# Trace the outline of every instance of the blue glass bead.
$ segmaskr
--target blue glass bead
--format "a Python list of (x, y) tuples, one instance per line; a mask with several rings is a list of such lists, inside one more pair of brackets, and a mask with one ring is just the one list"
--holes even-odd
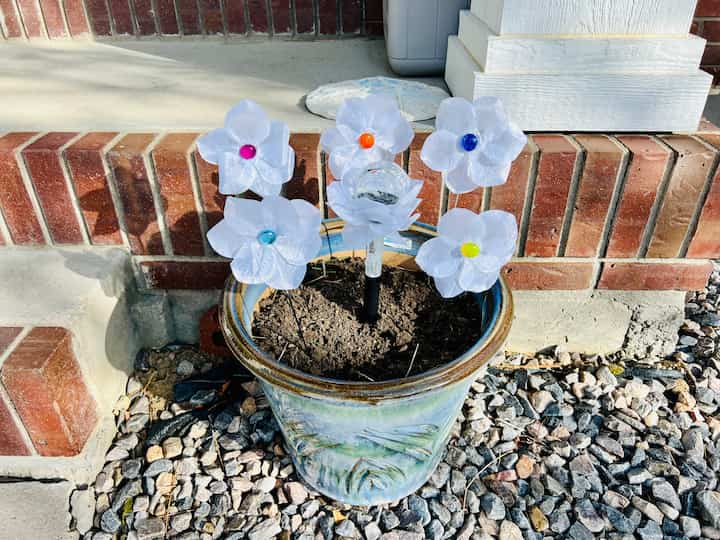
[(478, 144), (478, 139), (476, 135), (472, 133), (469, 133), (464, 135), (461, 139), (461, 145), (464, 150), (468, 152), (471, 152), (477, 148)]
[(258, 241), (262, 244), (267, 245), (271, 245), (276, 241), (277, 235), (274, 230), (262, 230), (258, 235)]

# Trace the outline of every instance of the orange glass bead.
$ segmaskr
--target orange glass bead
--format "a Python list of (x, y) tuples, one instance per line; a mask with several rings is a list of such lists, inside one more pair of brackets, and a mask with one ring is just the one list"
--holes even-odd
[(363, 133), (359, 138), (359, 145), (365, 149), (369, 149), (373, 147), (375, 143), (375, 137), (370, 133)]

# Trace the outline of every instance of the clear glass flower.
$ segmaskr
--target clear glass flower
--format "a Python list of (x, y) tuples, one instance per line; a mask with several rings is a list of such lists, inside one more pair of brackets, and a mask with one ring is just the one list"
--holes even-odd
[(306, 273), (307, 263), (316, 257), (321, 247), (320, 227), (321, 221), (320, 211), (305, 200), (290, 200), (277, 196), (269, 196), (260, 201), (238, 198), (227, 198), (223, 219), (208, 232), (207, 237), (212, 248), (221, 255), (232, 259), (231, 267), (233, 274), (238, 281), (250, 284), (264, 283), (275, 289), (285, 290), (297, 288), (301, 283)]
[(493, 210), (478, 214), (465, 209), (454, 209), (447, 212), (440, 220), (438, 228), (438, 236), (427, 241), (421, 246), (416, 257), (416, 262), (424, 272), (433, 277), (436, 286), (441, 295), (446, 298), (454, 297), (465, 291), (478, 293), (490, 289), (498, 279), (500, 270), (512, 257), (515, 251), (518, 233), (515, 217), (510, 213), (498, 210)]
[(527, 138), (519, 128), (509, 121), (500, 100), (494, 97), (482, 97), (472, 103), (463, 98), (448, 98), (441, 103), (436, 118), (436, 130), (427, 139), (421, 152), (421, 159), (431, 169), (442, 172), (448, 189), (455, 194), (467, 193), (477, 188), (499, 185), (507, 181), (511, 165), (525, 146)]
[(394, 162), (384, 161), (363, 169), (354, 169), (348, 172), (342, 180), (333, 181), (327, 188), (328, 205), (346, 222), (343, 232), (343, 240), (345, 245), (353, 249), (365, 249), (370, 242), (376, 239), (395, 236), (399, 231), (407, 229), (420, 215), (414, 213), (421, 200), (417, 198), (422, 186), (422, 181), (412, 179)]
[(335, 178), (342, 179), (351, 169), (362, 168), (380, 161), (392, 161), (398, 153), (402, 152), (408, 148), (414, 136), (413, 130), (398, 108), (396, 102), (388, 96), (372, 95), (365, 98), (350, 98), (344, 101), (338, 110), (335, 127), (325, 130), (321, 138), (321, 147), (329, 156), (330, 169)]
[(285, 123), (278, 121), (271, 121), (263, 109), (253, 101), (243, 100), (231, 109), (226, 115), (224, 127), (216, 129), (199, 138), (197, 142), (198, 150), (205, 161), (219, 165), (219, 190), (221, 194), (234, 195), (250, 190), (261, 196), (279, 195), (283, 184), (293, 176), (295, 160), (294, 152), (289, 143), (289, 128)]

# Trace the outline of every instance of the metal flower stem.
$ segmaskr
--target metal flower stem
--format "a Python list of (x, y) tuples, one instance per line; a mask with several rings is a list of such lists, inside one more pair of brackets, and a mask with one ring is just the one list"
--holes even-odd
[(367, 322), (374, 323), (378, 320), (380, 285), (382, 266), (382, 262), (384, 247), (384, 238), (378, 238), (371, 241), (368, 245), (366, 253), (365, 268), (365, 284), (363, 310), (363, 319)]

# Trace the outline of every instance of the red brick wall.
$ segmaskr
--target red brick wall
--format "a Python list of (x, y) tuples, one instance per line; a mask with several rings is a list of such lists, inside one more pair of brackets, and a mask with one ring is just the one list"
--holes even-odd
[[(419, 134), (399, 163), (413, 176), (425, 180), (420, 220), (434, 225), (445, 210), (459, 205), (476, 210), (499, 207), (515, 214), (521, 227), (517, 257), (504, 271), (509, 282), (515, 289), (691, 289), (703, 287), (710, 270), (708, 259), (720, 258), (720, 135), (580, 135), (534, 134), (513, 166), (508, 184), (456, 197), (446, 193), (440, 176), (425, 168), (418, 155), (427, 134)], [(197, 133), (8, 133), (0, 138), (0, 246), (53, 245), (119, 245), (133, 253), (141, 288), (198, 289), (221, 288), (228, 273), (227, 261), (215, 255), (204, 240), (205, 232), (220, 220), (225, 198), (219, 193), (217, 167), (202, 160), (196, 150)], [(305, 199), (320, 207), (326, 216), (332, 215), (324, 200), (325, 187), (331, 179), (316, 134), (295, 133), (290, 141), (297, 155), (295, 174), (285, 188), (285, 196)]]
[(692, 32), (706, 39), (708, 41), (701, 64), (702, 68), (714, 75), (715, 79), (714, 84), (720, 84), (720, 0), (698, 0)]
[(218, 0), (156, 0), (154, 9), (151, 0), (29, 0), (0, 0), (0, 39), (92, 37), (111, 38), (116, 36), (187, 35), (228, 36), (258, 33), (288, 37), (300, 37), (356, 35), (383, 35), (382, 0), (233, 0), (222, 2)]

